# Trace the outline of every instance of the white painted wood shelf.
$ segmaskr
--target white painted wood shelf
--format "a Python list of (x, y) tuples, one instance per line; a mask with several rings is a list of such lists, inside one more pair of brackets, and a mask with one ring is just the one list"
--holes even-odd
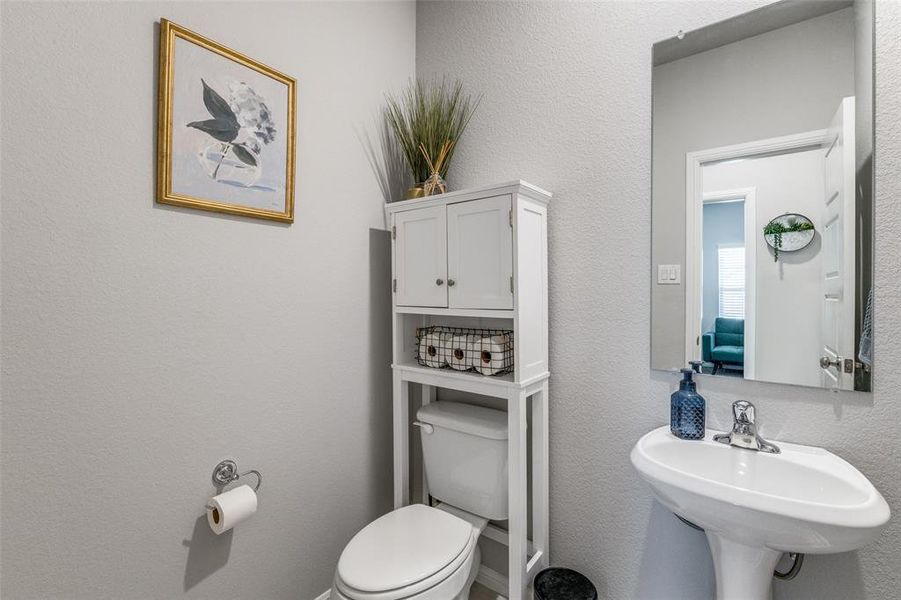
[[(483, 536), (509, 547), (508, 572), (504, 591), (510, 600), (523, 600), (534, 575), (549, 564), (548, 541), (548, 379), (547, 206), (552, 194), (525, 182), (515, 181), (386, 205), (386, 211), (392, 234), (394, 459), (394, 508), (414, 502), (410, 492), (410, 384), (422, 386), (422, 404), (435, 401), (438, 388), (449, 389), (505, 399), (508, 417), (509, 513), (506, 531), (491, 523)], [(497, 376), (420, 366), (416, 359), (416, 329), (430, 325), (506, 329), (514, 331), (514, 372)], [(485, 568), (480, 574), (497, 591), (500, 575)], [(424, 474), (420, 502), (430, 502)], [(531, 413), (530, 433), (525, 424)], [(531, 472), (532, 494), (527, 492)], [(532, 538), (528, 537), (530, 512)]]

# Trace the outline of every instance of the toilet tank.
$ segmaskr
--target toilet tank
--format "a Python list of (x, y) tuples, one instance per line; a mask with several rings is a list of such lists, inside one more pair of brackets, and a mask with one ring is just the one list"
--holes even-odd
[(424, 463), (429, 492), (434, 498), (468, 512), (493, 520), (502, 520), (508, 518), (508, 491), (507, 414), (502, 411), (460, 403), (443, 401), (428, 404), (419, 409), (417, 417), (420, 424)]

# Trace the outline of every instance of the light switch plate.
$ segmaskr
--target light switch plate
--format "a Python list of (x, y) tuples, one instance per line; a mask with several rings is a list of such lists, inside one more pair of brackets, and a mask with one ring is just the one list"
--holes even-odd
[(658, 272), (657, 285), (676, 285), (681, 284), (681, 265), (677, 264), (660, 264), (658, 267)]

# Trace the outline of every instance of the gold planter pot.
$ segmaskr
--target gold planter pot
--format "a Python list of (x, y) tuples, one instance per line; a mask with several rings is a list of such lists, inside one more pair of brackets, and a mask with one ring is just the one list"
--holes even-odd
[(409, 188), (408, 188), (404, 196), (404, 200), (408, 200), (421, 198), (425, 197), (425, 188), (420, 184), (418, 184)]
[[(440, 189), (436, 186), (427, 186), (428, 180), (417, 184), (407, 189), (404, 198), (406, 200), (422, 198), (433, 195), (437, 195), (446, 191), (446, 184), (444, 178), (438, 178), (443, 189)], [(432, 187), (432, 193), (430, 194), (426, 193), (426, 189)]]

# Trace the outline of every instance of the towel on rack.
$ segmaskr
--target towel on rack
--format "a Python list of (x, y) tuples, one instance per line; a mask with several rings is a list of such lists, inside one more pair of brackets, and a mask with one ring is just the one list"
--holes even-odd
[(858, 356), (859, 360), (867, 366), (872, 368), (873, 352), (873, 291), (871, 287), (868, 297), (861, 334)]

